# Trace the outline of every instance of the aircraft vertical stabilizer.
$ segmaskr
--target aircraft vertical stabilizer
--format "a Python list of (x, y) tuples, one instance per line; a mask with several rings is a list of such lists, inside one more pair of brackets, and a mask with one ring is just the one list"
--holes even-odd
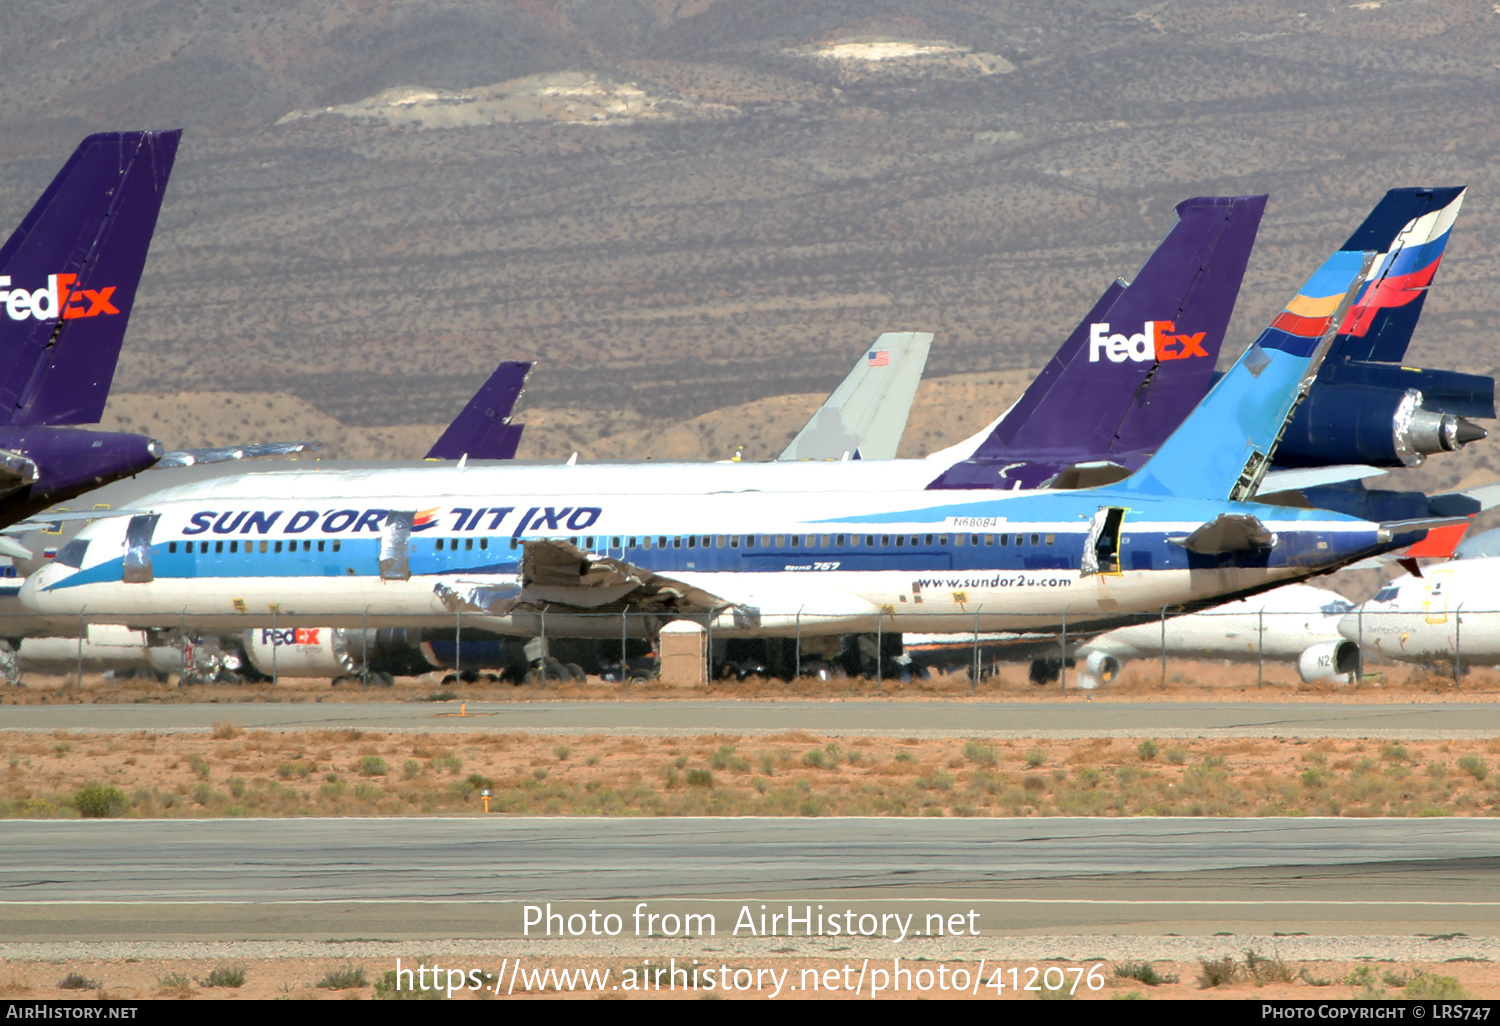
[(16, 427), (96, 423), (102, 414), (181, 133), (176, 131), (95, 134), (84, 140), (0, 251), (0, 406), (0, 423)]
[(514, 458), (524, 425), (509, 423), (515, 404), (524, 390), (525, 381), (534, 363), (522, 361), (508, 361), (501, 364), (444, 432), (424, 458), (438, 460), (456, 460), (466, 455), (472, 459), (508, 460)]
[(997, 466), (1018, 458), (1045, 456), (1065, 462), (1072, 459), (1094, 460), (1154, 450), (1207, 391), (1264, 209), (1266, 196), (1190, 198), (1175, 207), (1180, 219), (1128, 286), (1113, 285), (1080, 323), (1022, 397), (969, 459), (948, 469), (930, 488), (995, 488)]
[(861, 353), (852, 370), (780, 455), (777, 460), (838, 460), (846, 453), (864, 459), (895, 459), (933, 338), (932, 333), (894, 332), (881, 334), (867, 351)]

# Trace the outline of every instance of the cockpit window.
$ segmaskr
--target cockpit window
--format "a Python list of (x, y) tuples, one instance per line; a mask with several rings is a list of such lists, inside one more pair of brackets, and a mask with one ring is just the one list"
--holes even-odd
[(81, 568), (89, 543), (87, 539), (76, 539), (63, 546), (54, 562), (75, 568)]
[(1394, 600), (1399, 592), (1397, 587), (1392, 586), (1380, 589), (1372, 600), (1376, 602), (1388, 602)]

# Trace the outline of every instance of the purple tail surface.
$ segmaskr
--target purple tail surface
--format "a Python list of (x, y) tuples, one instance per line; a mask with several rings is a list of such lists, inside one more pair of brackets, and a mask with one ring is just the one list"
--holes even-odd
[(509, 423), (516, 402), (523, 391), (532, 363), (507, 361), (502, 363), (449, 426), (427, 454), (426, 459), (447, 460), (458, 459), (466, 455), (473, 459), (505, 460), (514, 458), (524, 425)]
[(1009, 488), (1015, 479), (997, 479), (997, 467), (1035, 459), (1038, 468), (1088, 461), (1122, 461), (1127, 454), (1154, 451), (1207, 393), (1267, 199), (1263, 196), (1191, 198), (1177, 205), (1178, 222), (1128, 286), (1112, 285), (1076, 328), (1019, 401), (969, 459), (948, 469), (929, 488)]
[(0, 251), (0, 398), (0, 423), (16, 427), (96, 423), (101, 418), (181, 133), (174, 131), (96, 134), (86, 137)]

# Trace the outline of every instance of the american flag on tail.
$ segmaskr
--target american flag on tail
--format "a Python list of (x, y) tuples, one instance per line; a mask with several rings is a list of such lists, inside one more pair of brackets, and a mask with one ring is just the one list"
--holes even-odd
[(889, 365), (889, 350), (875, 350), (868, 353), (867, 365), (874, 367), (881, 367)]

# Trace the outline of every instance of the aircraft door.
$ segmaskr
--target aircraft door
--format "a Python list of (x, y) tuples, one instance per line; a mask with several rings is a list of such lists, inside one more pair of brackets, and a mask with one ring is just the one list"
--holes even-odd
[(132, 517), (127, 527), (124, 558), (122, 564), (122, 581), (126, 583), (150, 583), (154, 578), (152, 559), (152, 537), (159, 518), (159, 514), (143, 514)]
[(1120, 564), (1121, 533), (1126, 509), (1119, 507), (1105, 507), (1099, 509), (1093, 518), (1085, 543), (1081, 563), (1081, 571), (1084, 576), (1096, 574), (1117, 574), (1121, 573)]
[(380, 576), (382, 580), (405, 581), (411, 578), (409, 543), (416, 511), (405, 511), (389, 510), (381, 526), (379, 556)]

